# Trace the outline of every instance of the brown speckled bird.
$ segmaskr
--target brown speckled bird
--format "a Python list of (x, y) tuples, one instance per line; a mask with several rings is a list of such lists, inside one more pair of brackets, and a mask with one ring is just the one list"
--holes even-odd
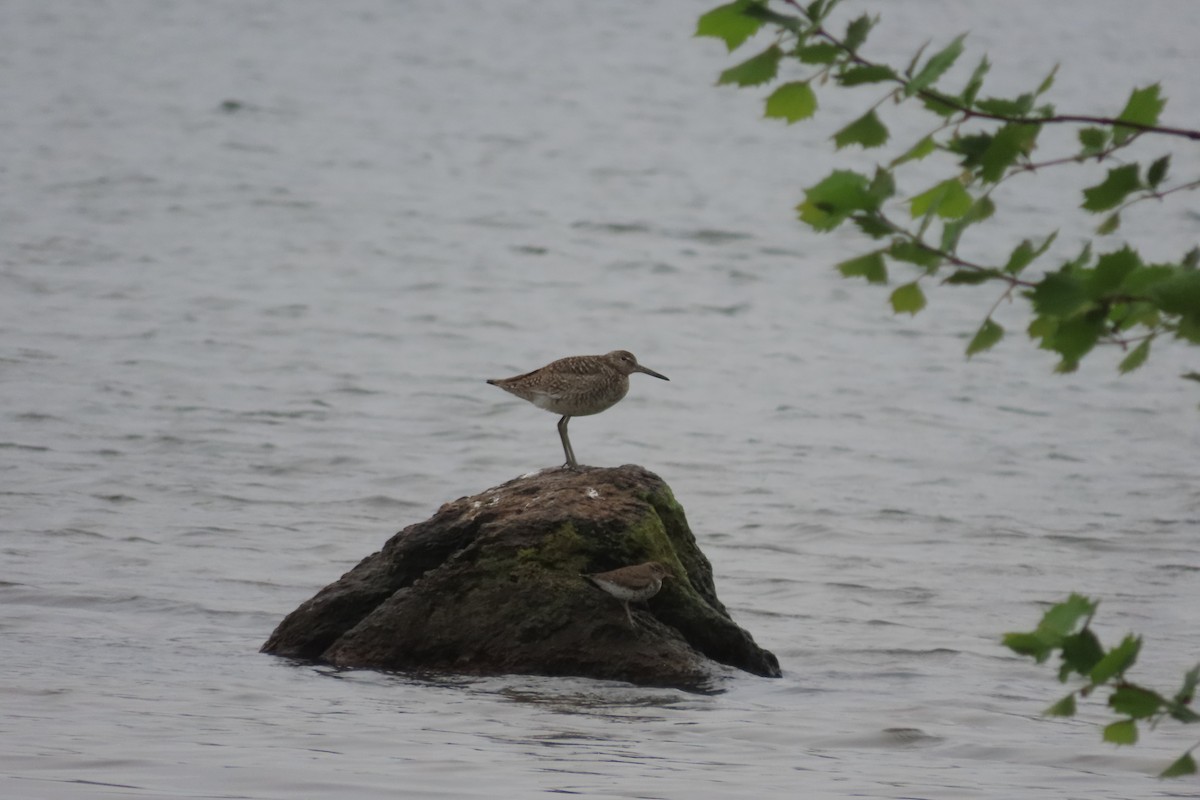
[(489, 384), (497, 386), (543, 409), (562, 415), (558, 427), (569, 469), (579, 469), (567, 433), (567, 425), (571, 417), (597, 414), (607, 409), (625, 397), (629, 388), (628, 376), (636, 371), (664, 380), (670, 380), (663, 375), (639, 364), (632, 353), (621, 349), (602, 355), (573, 356), (557, 360), (537, 370), (510, 378), (487, 380)]
[(668, 568), (660, 562), (653, 561), (642, 564), (624, 567), (602, 573), (586, 574), (582, 577), (617, 599), (622, 601), (631, 627), (636, 627), (629, 607), (630, 602), (647, 600), (655, 596), (660, 590), (664, 579), (674, 578)]

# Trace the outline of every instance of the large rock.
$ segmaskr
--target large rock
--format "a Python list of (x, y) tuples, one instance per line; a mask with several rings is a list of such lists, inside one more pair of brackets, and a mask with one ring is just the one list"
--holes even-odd
[[(709, 561), (701, 552), (669, 487), (657, 475), (629, 464), (616, 469), (546, 470), (446, 504), (431, 518), (400, 531), (375, 553), (285, 617), (262, 648), (264, 652), (344, 666), (396, 670), (431, 670), (478, 674), (523, 673), (619, 679), (639, 684), (696, 688), (708, 686), (719, 672), (713, 661), (762, 676), (779, 677), (778, 660), (731, 620), (716, 595)], [(634, 605), (637, 626), (631, 629), (620, 602), (585, 581), (580, 575), (652, 560), (668, 564), (675, 576), (641, 611)]]

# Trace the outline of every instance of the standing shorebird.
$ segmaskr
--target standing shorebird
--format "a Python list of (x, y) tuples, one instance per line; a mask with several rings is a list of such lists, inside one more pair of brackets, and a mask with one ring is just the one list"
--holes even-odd
[(584, 578), (613, 597), (622, 601), (631, 626), (636, 628), (629, 606), (630, 602), (647, 600), (655, 596), (661, 589), (663, 580), (673, 577), (668, 568), (659, 562), (651, 561), (642, 564), (624, 567), (603, 573), (585, 574)]
[(489, 384), (497, 386), (543, 409), (562, 415), (557, 426), (567, 460), (567, 468), (574, 470), (579, 468), (567, 435), (567, 425), (571, 417), (597, 414), (607, 409), (625, 397), (629, 388), (628, 376), (636, 371), (664, 380), (670, 380), (663, 375), (639, 364), (632, 353), (621, 349), (602, 355), (574, 356), (560, 359), (532, 372), (510, 378), (487, 380)]

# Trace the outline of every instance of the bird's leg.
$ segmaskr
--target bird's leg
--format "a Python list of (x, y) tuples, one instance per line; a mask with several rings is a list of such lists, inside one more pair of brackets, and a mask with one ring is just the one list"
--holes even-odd
[(624, 601), (624, 605), (631, 628), (636, 629), (636, 624), (632, 616), (629, 604), (629, 601)]
[(567, 468), (573, 470), (578, 470), (578, 466), (568, 437), (567, 426), (570, 416), (565, 414), (559, 421), (557, 426), (564, 449), (567, 460)]

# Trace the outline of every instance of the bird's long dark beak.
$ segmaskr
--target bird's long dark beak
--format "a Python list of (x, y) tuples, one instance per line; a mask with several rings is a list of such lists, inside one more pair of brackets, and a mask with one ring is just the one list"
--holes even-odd
[(667, 381), (670, 379), (661, 374), (642, 365), (637, 365), (636, 371)]

